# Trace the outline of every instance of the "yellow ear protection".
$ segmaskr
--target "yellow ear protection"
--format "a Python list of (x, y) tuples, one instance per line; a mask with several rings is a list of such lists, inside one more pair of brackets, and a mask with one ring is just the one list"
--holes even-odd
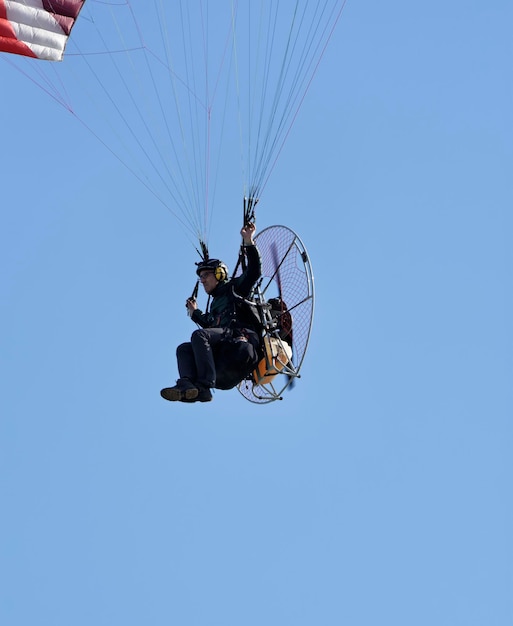
[(223, 282), (227, 280), (228, 279), (228, 275), (227, 268), (223, 263), (220, 263), (215, 269), (214, 271), (215, 277), (218, 281)]
[(197, 264), (198, 266), (196, 272), (199, 276), (202, 271), (206, 270), (210, 271), (214, 273), (216, 279), (220, 282), (225, 282), (228, 278), (228, 267), (221, 261), (217, 259), (208, 259), (204, 261)]

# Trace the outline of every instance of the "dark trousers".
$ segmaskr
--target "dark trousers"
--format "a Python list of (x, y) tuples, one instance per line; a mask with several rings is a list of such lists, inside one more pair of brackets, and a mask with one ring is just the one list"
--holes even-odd
[(202, 387), (213, 388), (216, 383), (216, 366), (214, 356), (215, 349), (230, 333), (229, 329), (219, 328), (211, 328), (207, 329), (201, 329), (194, 331), (189, 342), (179, 345), (176, 351), (179, 374), (181, 378), (187, 378)]

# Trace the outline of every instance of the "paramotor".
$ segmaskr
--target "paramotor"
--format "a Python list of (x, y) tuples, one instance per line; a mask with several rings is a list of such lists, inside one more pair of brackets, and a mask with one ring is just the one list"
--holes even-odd
[[(2, 59), (14, 67), (76, 117), (176, 218), (197, 250), (207, 251), (215, 207), (236, 206), (242, 196), (247, 204), (245, 218), (254, 217), (254, 208), (275, 166), (347, 0), (293, 0), (289, 2), (237, 0), (0, 0), (0, 50)], [(262, 230), (257, 239), (263, 256), (265, 278), (252, 296), (265, 315), (266, 358), (252, 378), (241, 383), (238, 391), (257, 404), (274, 400), (298, 377), (308, 343), (313, 312), (313, 279), (309, 258), (299, 236), (283, 225)], [(62, 60), (66, 48), (65, 62), (56, 64), (39, 60)], [(239, 192), (234, 192), (239, 177)]]

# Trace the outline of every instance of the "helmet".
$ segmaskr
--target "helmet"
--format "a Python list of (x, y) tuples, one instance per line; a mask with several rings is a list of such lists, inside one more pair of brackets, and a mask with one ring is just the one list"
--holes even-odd
[(218, 259), (207, 259), (197, 263), (196, 274), (199, 276), (202, 271), (210, 271), (214, 272), (216, 279), (221, 282), (228, 280), (228, 275), (229, 271), (227, 266), (223, 262)]

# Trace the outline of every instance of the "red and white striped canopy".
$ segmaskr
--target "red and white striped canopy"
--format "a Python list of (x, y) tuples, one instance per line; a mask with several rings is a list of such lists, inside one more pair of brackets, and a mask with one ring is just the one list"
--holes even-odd
[(42, 59), (56, 61), (62, 60), (66, 44), (72, 28), (85, 0), (0, 0), (0, 52), (7, 52)]

